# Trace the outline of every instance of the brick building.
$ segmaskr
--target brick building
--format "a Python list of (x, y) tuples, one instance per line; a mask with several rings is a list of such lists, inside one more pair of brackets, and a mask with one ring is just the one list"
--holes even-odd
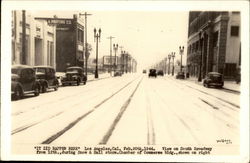
[(60, 72), (64, 72), (67, 67), (72, 66), (78, 66), (83, 67), (84, 65), (84, 24), (83, 20), (77, 17), (77, 15), (73, 15), (73, 18), (60, 18), (56, 17), (52, 18), (35, 18), (36, 20), (40, 20), (47, 21), (49, 25), (54, 26), (56, 26), (56, 71)]
[(187, 64), (187, 70), (191, 76), (199, 77), (200, 72), (203, 79), (207, 73), (213, 71), (218, 72), (223, 74), (225, 78), (234, 78), (238, 69), (240, 68), (240, 12), (205, 12), (193, 11), (189, 13), (188, 39)]

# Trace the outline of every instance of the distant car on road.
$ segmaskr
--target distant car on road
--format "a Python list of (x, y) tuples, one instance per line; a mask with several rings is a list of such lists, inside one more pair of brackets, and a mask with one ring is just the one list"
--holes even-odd
[(223, 75), (217, 72), (209, 72), (206, 76), (206, 77), (203, 81), (203, 86), (210, 88), (208, 87), (212, 86), (222, 88), (224, 86), (224, 82)]
[(33, 94), (36, 96), (38, 96), (40, 92), (40, 84), (36, 79), (35, 71), (32, 67), (25, 65), (13, 65), (11, 69), (11, 74), (12, 72), (11, 79), (11, 96), (13, 100), (17, 100), (22, 98), (25, 94)]
[(157, 73), (158, 76), (164, 76), (163, 70), (158, 70)]
[(143, 73), (147, 73), (147, 71), (145, 70), (143, 70)]
[(73, 84), (80, 85), (80, 83), (83, 83), (85, 86), (87, 78), (86, 77), (84, 74), (83, 68), (76, 66), (72, 66), (74, 67), (68, 67), (66, 70), (65, 76), (61, 78), (61, 82), (63, 86), (68, 84), (69, 85)]
[(185, 75), (184, 72), (178, 72), (176, 76), (176, 79), (185, 79)]
[(36, 77), (39, 82), (41, 87), (40, 91), (43, 93), (47, 91), (47, 89), (54, 89), (56, 92), (57, 88), (58, 90), (59, 84), (58, 80), (55, 74), (55, 69), (53, 67), (47, 66), (35, 66), (34, 69), (35, 69)]
[(114, 76), (122, 76), (122, 73), (120, 71), (116, 71), (114, 74)]
[(156, 79), (157, 76), (156, 69), (150, 69), (149, 72), (148, 77), (155, 77)]

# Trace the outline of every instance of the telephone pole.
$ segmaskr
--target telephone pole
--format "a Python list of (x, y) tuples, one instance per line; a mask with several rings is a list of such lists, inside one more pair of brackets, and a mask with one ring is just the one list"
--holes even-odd
[(116, 37), (111, 36), (106, 39), (110, 39), (110, 67), (109, 72), (110, 70), (110, 74), (112, 77), (112, 39)]
[[(87, 16), (91, 16), (93, 14), (89, 14), (86, 12), (83, 14), (80, 13), (79, 15), (81, 16), (81, 15), (85, 16), (85, 74), (87, 78), (87, 64), (88, 54), (88, 50), (87, 35)], [(84, 63), (84, 59), (83, 57), (83, 61)]]

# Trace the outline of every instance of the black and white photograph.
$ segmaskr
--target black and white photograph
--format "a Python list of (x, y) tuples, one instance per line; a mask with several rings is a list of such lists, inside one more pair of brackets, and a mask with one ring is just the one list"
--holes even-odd
[(113, 161), (202, 162), (249, 162), (249, 20), (249, 1), (240, 1), (71, 1), (3, 1), (1, 15), (1, 160), (10, 160), (97, 161)]

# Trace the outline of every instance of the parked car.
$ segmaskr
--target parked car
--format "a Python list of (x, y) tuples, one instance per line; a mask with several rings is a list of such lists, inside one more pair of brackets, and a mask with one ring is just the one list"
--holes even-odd
[(184, 72), (178, 72), (176, 76), (176, 79), (185, 79), (185, 75)]
[(122, 73), (120, 71), (116, 71), (114, 74), (114, 76), (122, 76)]
[(157, 76), (156, 69), (151, 69), (150, 68), (148, 77), (155, 77), (156, 79)]
[(147, 71), (145, 70), (143, 70), (143, 73), (147, 73)]
[(12, 72), (11, 79), (11, 96), (13, 100), (17, 100), (22, 98), (25, 94), (34, 94), (34, 96), (38, 96), (40, 92), (40, 84), (36, 79), (35, 71), (32, 67), (24, 65), (13, 65), (11, 69), (11, 74)]
[(206, 87), (214, 86), (217, 87), (222, 88), (224, 84), (224, 82), (223, 75), (217, 72), (209, 72), (206, 76), (206, 77), (203, 81), (203, 85)]
[(69, 85), (73, 84), (80, 85), (80, 83), (83, 83), (85, 86), (87, 78), (86, 77), (84, 74), (83, 68), (75, 66), (72, 67), (68, 67), (66, 70), (65, 75), (66, 76), (62, 77), (61, 82), (63, 86), (68, 84)]
[(56, 91), (58, 89), (59, 85), (59, 83), (55, 73), (55, 69), (53, 67), (47, 66), (36, 66), (34, 67), (37, 79), (39, 82), (41, 87), (40, 91), (43, 93), (47, 91), (47, 89), (54, 89)]
[(157, 75), (162, 76), (164, 76), (163, 70), (158, 70), (157, 73)]

